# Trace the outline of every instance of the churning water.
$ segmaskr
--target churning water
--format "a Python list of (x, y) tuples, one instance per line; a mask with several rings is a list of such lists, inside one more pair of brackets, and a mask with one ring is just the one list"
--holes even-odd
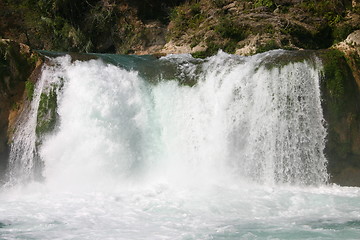
[[(328, 185), (327, 162), (323, 153), (326, 135), (322, 113), (319, 87), (321, 64), (315, 57), (309, 56), (301, 60), (291, 60), (290, 53), (283, 51), (274, 51), (250, 57), (233, 56), (221, 52), (205, 60), (194, 59), (187, 55), (172, 55), (157, 60), (149, 57), (101, 55), (102, 60), (74, 61), (68, 56), (53, 59), (43, 68), (42, 75), (37, 83), (31, 105), (19, 121), (19, 126), (14, 135), (9, 166), (8, 181), (0, 192), (0, 239), (264, 239), (358, 239), (360, 235), (360, 189)], [(45, 134), (36, 134), (41, 99), (55, 91), (57, 99), (57, 119), (55, 129)]]

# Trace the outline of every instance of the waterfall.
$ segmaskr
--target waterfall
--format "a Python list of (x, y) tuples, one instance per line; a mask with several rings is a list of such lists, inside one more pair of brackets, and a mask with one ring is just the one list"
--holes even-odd
[[(10, 181), (17, 179), (31, 179), (39, 173), (49, 185), (55, 188), (100, 188), (124, 184), (130, 181), (165, 181), (172, 184), (201, 185), (212, 184), (225, 185), (230, 183), (247, 181), (270, 185), (282, 183), (301, 185), (323, 184), (327, 182), (326, 161), (324, 154), (326, 132), (322, 112), (319, 86), (321, 65), (315, 57), (309, 56), (301, 60), (280, 62), (284, 56), (288, 57), (291, 53), (279, 50), (248, 57), (233, 56), (222, 52), (204, 60), (193, 59), (190, 55), (172, 55), (156, 60), (141, 59), (141, 64), (129, 68), (130, 57), (123, 56), (117, 64), (107, 63), (103, 60), (71, 61), (69, 56), (55, 58), (43, 68), (42, 75), (37, 84), (31, 106), (20, 121), (12, 141), (10, 163)], [(38, 108), (42, 92), (47, 94), (58, 85), (57, 92), (57, 128), (39, 136), (35, 132), (38, 121)], [(41, 166), (41, 173), (35, 171), (36, 165)]]

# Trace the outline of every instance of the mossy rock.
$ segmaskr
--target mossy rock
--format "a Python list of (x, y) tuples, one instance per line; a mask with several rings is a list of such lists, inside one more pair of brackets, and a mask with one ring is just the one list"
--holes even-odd
[[(323, 64), (323, 71), (321, 83), (322, 103), (323, 111), (327, 126), (328, 133), (327, 142), (325, 150), (325, 154), (329, 161), (328, 170), (332, 176), (334, 182), (342, 184), (347, 184), (339, 180), (346, 168), (360, 169), (360, 146), (356, 143), (360, 142), (360, 94), (351, 70), (347, 63), (346, 59), (343, 53), (337, 50), (325, 50), (319, 52), (318, 55), (322, 60)], [(355, 185), (360, 186), (360, 181)]]
[(57, 116), (57, 95), (55, 87), (54, 89), (50, 90), (49, 94), (43, 93), (41, 94), (40, 99), (37, 116), (37, 120), (36, 133), (38, 137), (40, 137), (54, 130), (56, 124)]
[(280, 54), (273, 56), (275, 55), (266, 56), (263, 60), (264, 65), (267, 69), (271, 69), (275, 67), (280, 68), (291, 63), (302, 62), (307, 61), (311, 63), (315, 63), (314, 62), (315, 51), (309, 50), (296, 51), (286, 50), (278, 50)]
[(356, 86), (353, 86), (355, 82), (350, 68), (347, 63), (344, 54), (338, 50), (333, 49), (329, 50), (320, 51), (318, 55), (319, 55), (323, 62), (323, 76), (322, 85), (324, 93), (325, 100), (329, 103), (329, 109), (334, 118), (340, 118), (344, 116), (351, 108), (353, 98), (356, 94)]

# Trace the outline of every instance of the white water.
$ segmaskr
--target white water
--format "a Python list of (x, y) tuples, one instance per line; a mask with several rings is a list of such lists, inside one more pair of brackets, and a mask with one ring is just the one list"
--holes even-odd
[[(59, 120), (57, 130), (44, 139), (39, 154), (43, 162), (43, 182), (15, 186), (0, 192), (0, 239), (226, 239), (355, 239), (359, 236), (360, 216), (359, 189), (327, 186), (326, 160), (323, 154), (326, 134), (321, 107), (319, 87), (320, 64), (313, 60), (289, 64), (278, 68), (266, 69), (263, 62), (266, 57), (273, 57), (283, 52), (274, 52), (247, 58), (236, 57), (221, 53), (198, 65), (193, 63), (189, 56), (169, 56), (159, 61), (177, 63), (181, 73), (199, 80), (195, 87), (179, 86), (178, 81), (161, 81), (155, 85), (146, 81), (135, 71), (129, 71), (95, 60), (71, 63), (69, 57), (57, 58), (56, 63), (45, 68), (37, 89), (45, 88), (61, 78), (65, 83), (62, 92), (58, 92), (58, 108)], [(23, 169), (28, 169), (25, 179), (29, 179), (35, 159), (31, 156), (25, 159), (15, 157), (11, 164), (11, 179), (22, 179)], [(34, 131), (35, 114), (23, 125), (29, 132)], [(25, 146), (35, 144), (35, 133), (21, 143)]]

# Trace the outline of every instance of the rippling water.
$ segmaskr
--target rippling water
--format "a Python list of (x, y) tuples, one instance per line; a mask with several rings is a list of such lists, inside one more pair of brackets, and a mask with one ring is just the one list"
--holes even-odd
[(7, 239), (357, 239), (360, 235), (360, 192), (358, 188), (349, 188), (334, 186), (312, 188), (308, 187), (294, 187), (282, 186), (270, 187), (247, 184), (243, 186), (231, 186), (227, 187), (211, 186), (204, 188), (173, 188), (165, 184), (161, 184), (153, 186), (141, 187), (132, 186), (125, 190), (118, 191), (114, 189), (110, 192), (57, 192), (49, 191), (46, 186), (38, 185), (1, 193), (0, 202), (0, 239)]

